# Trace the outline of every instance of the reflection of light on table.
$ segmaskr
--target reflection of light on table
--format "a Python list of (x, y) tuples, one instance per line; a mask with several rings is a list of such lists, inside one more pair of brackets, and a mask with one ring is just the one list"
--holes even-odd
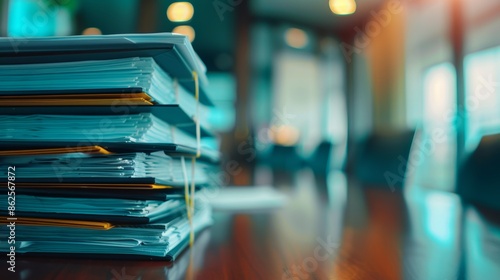
[(467, 275), (466, 279), (497, 279), (500, 274), (500, 266), (498, 262), (500, 258), (500, 227), (485, 221), (475, 209), (469, 209), (465, 215), (465, 236), (466, 238), (465, 245), (467, 269)]
[(443, 245), (455, 242), (456, 237), (455, 235), (459, 230), (458, 226), (459, 213), (461, 205), (457, 195), (450, 193), (425, 189), (418, 186), (412, 186), (411, 188), (407, 188), (405, 192), (405, 197), (408, 204), (411, 219), (414, 230), (414, 234), (419, 238), (430, 239)]
[(458, 211), (457, 203), (454, 198), (447, 194), (434, 193), (428, 195), (426, 198), (425, 205), (427, 210), (425, 219), (426, 221), (426, 229), (430, 237), (434, 238), (437, 241), (445, 243), (453, 242), (455, 237), (454, 233), (458, 231), (458, 227), (456, 218)]
[(282, 207), (286, 202), (286, 196), (270, 187), (228, 187), (226, 188), (221, 188), (215, 196), (209, 198), (210, 204), (215, 210), (236, 211), (243, 211), (262, 210), (278, 208)]
[(426, 189), (417, 185), (406, 189), (405, 193), (405, 197), (408, 207), (410, 227), (410, 238), (408, 239), (405, 255), (405, 278), (414, 279), (445, 279), (451, 275), (458, 273), (460, 262), (460, 219), (462, 206), (458, 195), (451, 193)]

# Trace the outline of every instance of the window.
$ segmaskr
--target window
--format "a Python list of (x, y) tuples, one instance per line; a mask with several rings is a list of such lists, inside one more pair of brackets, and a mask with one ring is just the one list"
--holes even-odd
[(424, 126), (427, 128), (431, 128), (442, 127), (449, 128), (453, 117), (451, 114), (456, 111), (456, 75), (454, 67), (451, 63), (443, 63), (429, 68), (424, 75)]
[(500, 132), (500, 73), (500, 47), (496, 47), (471, 54), (466, 57), (464, 62), (465, 72), (466, 89), (465, 112), (462, 113), (467, 120), (466, 143), (466, 148), (473, 148), (478, 142), (483, 135), (491, 134)]
[(412, 153), (417, 153), (420, 155), (413, 158), (417, 159), (412, 162), (417, 171), (416, 181), (418, 185), (446, 190), (452, 190), (454, 186), (455, 174), (456, 152), (456, 130), (453, 124), (456, 114), (456, 72), (454, 66), (450, 63), (441, 63), (427, 69), (424, 74), (423, 83), (423, 126), (419, 138), (413, 146)]

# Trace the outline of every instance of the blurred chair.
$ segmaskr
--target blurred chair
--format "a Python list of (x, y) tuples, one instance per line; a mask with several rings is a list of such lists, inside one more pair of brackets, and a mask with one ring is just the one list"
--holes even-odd
[(286, 146), (274, 144), (268, 154), (264, 160), (274, 171), (287, 172), (295, 172), (301, 169), (304, 165), (304, 163), (297, 151), (296, 146)]
[(328, 202), (329, 193), (328, 188), (328, 176), (330, 172), (334, 169), (333, 162), (333, 157), (335, 145), (331, 142), (326, 140), (322, 140), (318, 145), (311, 155), (304, 160), (309, 168), (310, 168), (314, 175), (316, 186), (319, 196), (320, 201)]
[(368, 136), (365, 140), (360, 143), (354, 160), (351, 164), (355, 176), (359, 182), (367, 186), (382, 187), (388, 186), (396, 188), (403, 188), (407, 162), (415, 134), (415, 130), (392, 130), (390, 131), (377, 131)]
[(306, 159), (307, 164), (312, 170), (315, 175), (319, 177), (326, 177), (331, 169), (331, 164), (332, 156), (334, 145), (331, 141), (324, 140), (320, 142), (310, 157)]
[(458, 176), (457, 190), (464, 200), (471, 203), (497, 210), (500, 210), (500, 134), (484, 136), (475, 150), (465, 159)]
[(271, 169), (273, 176), (273, 185), (278, 186), (293, 186), (298, 171), (304, 167), (304, 162), (298, 153), (296, 145), (290, 146), (286, 146), (277, 144), (273, 144), (268, 152), (260, 158), (261, 163)]

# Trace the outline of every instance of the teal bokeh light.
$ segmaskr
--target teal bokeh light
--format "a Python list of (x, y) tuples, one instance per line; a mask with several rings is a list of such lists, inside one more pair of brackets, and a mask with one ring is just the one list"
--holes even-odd
[(56, 31), (57, 9), (56, 5), (49, 5), (50, 1), (40, 0), (10, 0), (8, 8), (8, 14), (7, 35), (13, 37), (26, 37), (49, 36), (55, 35)]

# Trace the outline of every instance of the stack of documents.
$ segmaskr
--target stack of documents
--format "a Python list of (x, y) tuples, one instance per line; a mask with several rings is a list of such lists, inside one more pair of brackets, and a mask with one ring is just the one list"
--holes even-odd
[[(10, 65), (0, 65), (0, 100), (4, 106), (24, 106), (43, 105), (47, 106), (80, 105), (132, 105), (177, 104), (189, 115), (193, 117), (196, 113), (196, 101), (194, 96), (169, 75), (150, 57), (132, 57), (130, 58), (69, 62)], [(209, 109), (206, 105), (200, 104), (201, 116), (206, 115)]]
[[(206, 92), (207, 80), (204, 66), (185, 36), (167, 33), (159, 34), (55, 37), (43, 38), (0, 39), (0, 165), (7, 167), (0, 174), (8, 183), (0, 194), (0, 214), (3, 224), (16, 223), (16, 253), (30, 255), (60, 254), (74, 256), (121, 258), (174, 259), (193, 241), (195, 234), (211, 224), (211, 210), (207, 203), (197, 198), (197, 193), (210, 185), (209, 174), (219, 160), (218, 141), (205, 117), (214, 107)], [(3, 253), (12, 251), (11, 244), (1, 242), (0, 249)], [(0, 230), (1, 235), (9, 235), (10, 228), (3, 226)]]
[[(132, 183), (146, 183), (151, 182), (156, 185), (184, 187), (183, 164), (179, 158), (173, 158), (162, 151), (150, 153), (110, 153), (102, 149), (98, 154), (92, 153), (72, 152), (57, 154), (26, 155), (14, 156), (4, 156), (0, 158), (0, 164), (7, 166), (12, 165), (16, 166), (17, 187), (36, 183), (40, 186), (55, 184), (113, 184), (120, 183), (124, 185)], [(187, 172), (188, 182), (194, 181), (199, 186), (208, 184), (208, 179), (204, 168), (207, 164), (201, 163), (193, 165), (189, 161), (184, 164), (187, 170), (195, 169), (195, 177), (191, 177), (191, 172)], [(8, 178), (8, 172), (6, 168), (0, 172), (4, 178)]]
[[(193, 230), (185, 213), (185, 207), (180, 199), (173, 199), (169, 201), (140, 201), (117, 199), (103, 199), (100, 205), (93, 205), (89, 198), (77, 203), (69, 199), (56, 198), (36, 201), (40, 199), (22, 195), (18, 204), (37, 201), (35, 205), (28, 207), (40, 209), (44, 203), (49, 203), (53, 206), (42, 213), (53, 213), (64, 208), (67, 211), (77, 210), (84, 213), (68, 217), (64, 215), (53, 214), (54, 218), (21, 217), (17, 218), (16, 227), (17, 252), (22, 254), (31, 253), (57, 253), (87, 255), (92, 258), (99, 254), (103, 256), (116, 258), (139, 257), (147, 257), (151, 259), (174, 259), (188, 243), (190, 230), (199, 231), (211, 224), (211, 213), (209, 207), (201, 203), (197, 203), (193, 220)], [(8, 228), (3, 226), (0, 231), (5, 237), (8, 233)], [(3, 242), (0, 248), (7, 250), (7, 244)], [(107, 216), (112, 217), (111, 222), (103, 222), (100, 220), (111, 220)], [(3, 202), (0, 206), (5, 207), (7, 203)], [(148, 219), (144, 223), (140, 218)]]

